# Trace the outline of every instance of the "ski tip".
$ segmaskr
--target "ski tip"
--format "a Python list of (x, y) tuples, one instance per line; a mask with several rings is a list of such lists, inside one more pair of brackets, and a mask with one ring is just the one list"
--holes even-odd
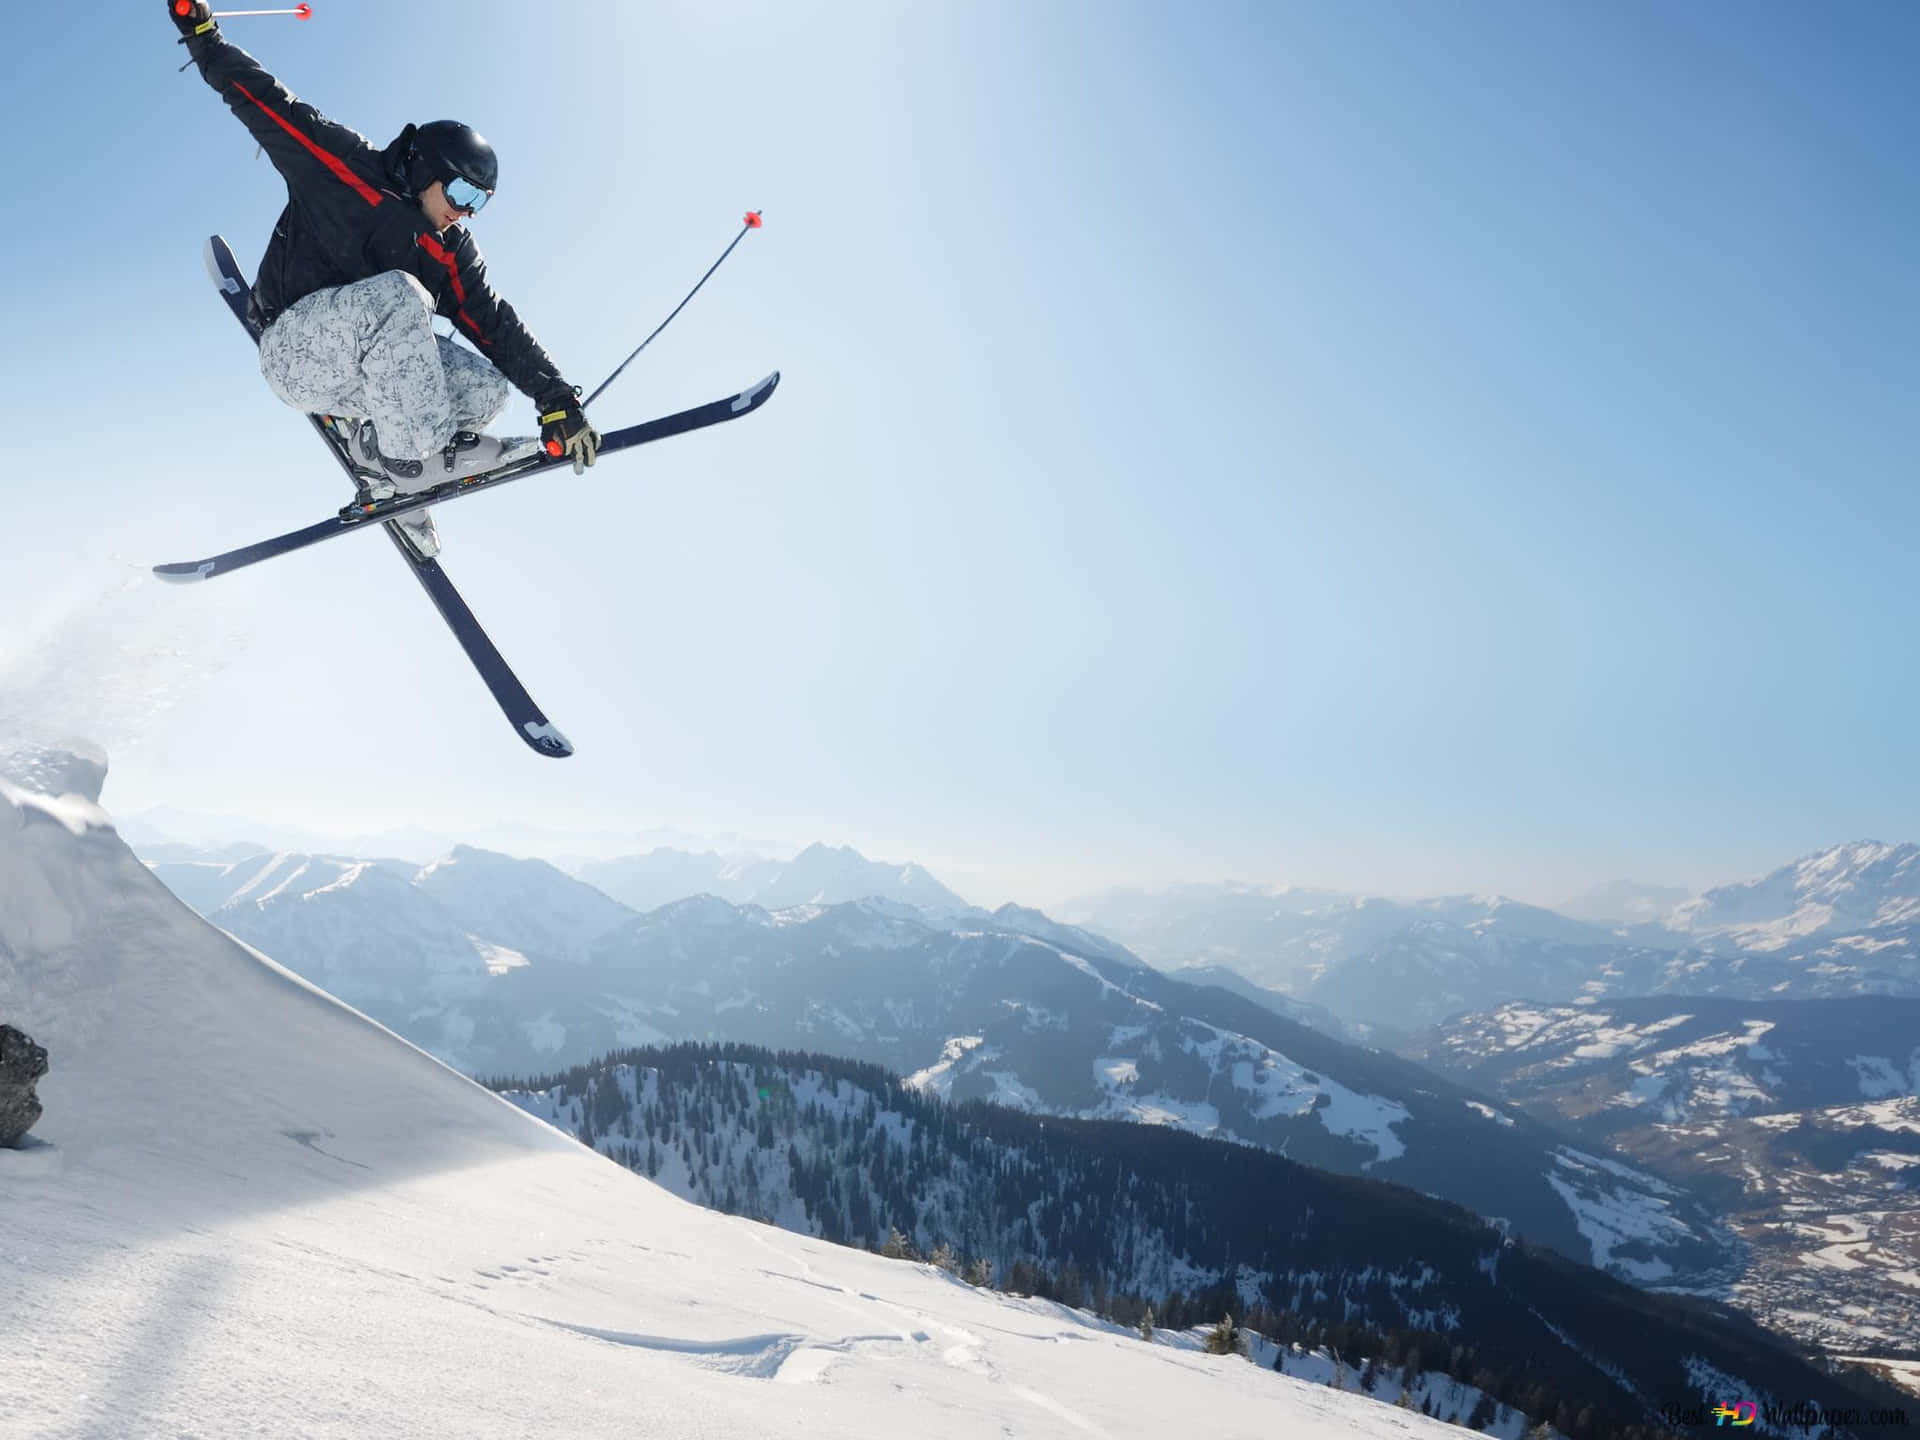
[(529, 721), (522, 723), (522, 733), (530, 747), (539, 753), (550, 758), (568, 758), (574, 753), (573, 746), (560, 731), (549, 722), (543, 720), (539, 722)]
[(212, 560), (197, 562), (179, 562), (153, 566), (153, 573), (163, 581), (175, 584), (188, 584), (204, 580), (213, 574), (216, 562)]
[(756, 384), (743, 391), (733, 400), (731, 408), (734, 413), (740, 413), (756, 408), (768, 398), (780, 380), (780, 372), (775, 371)]
[(243, 287), (235, 277), (238, 272), (238, 264), (230, 247), (221, 235), (216, 234), (208, 238), (203, 247), (203, 259), (208, 275), (218, 289), (229, 295), (239, 295)]

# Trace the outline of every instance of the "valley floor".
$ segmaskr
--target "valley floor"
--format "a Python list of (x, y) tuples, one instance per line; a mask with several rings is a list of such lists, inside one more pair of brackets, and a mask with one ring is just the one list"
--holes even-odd
[(1823, 1170), (1808, 1162), (1770, 1166), (1766, 1155), (1785, 1132), (1806, 1128), (1834, 1136), (1867, 1129), (1920, 1136), (1920, 1098), (1908, 1097), (1819, 1110), (1649, 1127), (1614, 1137), (1617, 1145), (1650, 1168), (1687, 1181), (1720, 1198), (1728, 1224), (1749, 1249), (1745, 1273), (1725, 1297), (1763, 1324), (1815, 1350), (1836, 1354), (1911, 1347), (1920, 1331), (1920, 1156), (1862, 1146), (1839, 1169)]

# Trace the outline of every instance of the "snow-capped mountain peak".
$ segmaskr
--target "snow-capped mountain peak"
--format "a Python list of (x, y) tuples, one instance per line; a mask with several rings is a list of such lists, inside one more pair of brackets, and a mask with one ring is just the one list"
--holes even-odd
[(753, 856), (696, 854), (666, 848), (579, 866), (578, 877), (618, 901), (643, 913), (692, 894), (705, 893), (733, 903), (754, 904), (773, 912), (804, 904), (833, 905), (875, 896), (933, 911), (965, 910), (967, 902), (941, 884), (920, 864), (872, 862), (855, 849), (815, 842), (785, 863)]
[(1667, 923), (1673, 929), (1692, 936), (1717, 936), (1757, 951), (1772, 951), (1799, 939), (1920, 921), (1920, 845), (1865, 840), (1839, 845), (1806, 855), (1759, 878), (1713, 888), (1676, 908)]

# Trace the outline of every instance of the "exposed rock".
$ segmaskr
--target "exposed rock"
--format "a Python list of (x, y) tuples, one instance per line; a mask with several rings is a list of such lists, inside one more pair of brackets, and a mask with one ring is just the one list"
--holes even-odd
[(0, 1146), (15, 1146), (42, 1115), (42, 1107), (35, 1093), (35, 1084), (48, 1070), (47, 1052), (22, 1032), (10, 1026), (0, 1024)]

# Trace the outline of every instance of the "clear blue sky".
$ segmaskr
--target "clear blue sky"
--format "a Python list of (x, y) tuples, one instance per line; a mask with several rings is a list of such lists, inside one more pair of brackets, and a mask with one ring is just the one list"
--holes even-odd
[(300, 525), (338, 502), (339, 478), (298, 419), (274, 402), (199, 268), (201, 238), (221, 230), (251, 266), (282, 203), (276, 176), (184, 59), (158, 1), (25, 9), (14, 21), (1, 394), (21, 457), (10, 475), (0, 610), (72, 659), (60, 695), (114, 693), (82, 718), (115, 753), (109, 805), (230, 810), (347, 831), (404, 823), (671, 824), (833, 842), (928, 864), (977, 900), (1048, 900), (1101, 882), (1230, 877), (1387, 891), (1496, 890), (1546, 902), (1615, 875), (1713, 884), (1843, 839), (1918, 837), (1914, 535), (1920, 9), (1907, 4), (848, 4), (320, 2), (314, 21), (234, 20), (228, 31), (303, 97), (382, 143), (410, 119), (468, 118), (502, 153), (502, 191), (475, 227), (496, 281), (575, 381), (595, 385), (694, 281), (753, 206), (768, 222), (597, 408), (609, 425), (680, 407), (783, 369), (775, 403), (746, 423), (456, 506), (442, 517), (446, 565), (580, 755), (556, 764), (521, 750), (383, 540), (348, 540), (190, 592), (134, 586), (70, 623), (62, 607), (129, 572)]

